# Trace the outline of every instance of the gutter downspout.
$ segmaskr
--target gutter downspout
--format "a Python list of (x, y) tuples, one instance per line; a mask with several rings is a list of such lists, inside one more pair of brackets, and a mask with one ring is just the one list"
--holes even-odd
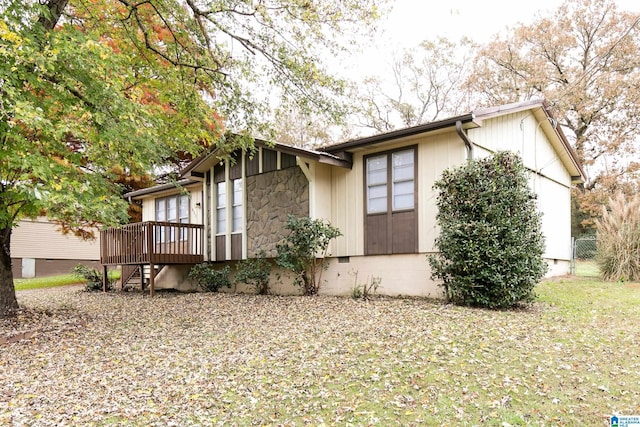
[(458, 134), (463, 141), (466, 147), (467, 153), (467, 160), (469, 161), (473, 159), (473, 145), (471, 141), (462, 127), (462, 121), (458, 120), (455, 125), (457, 134)]

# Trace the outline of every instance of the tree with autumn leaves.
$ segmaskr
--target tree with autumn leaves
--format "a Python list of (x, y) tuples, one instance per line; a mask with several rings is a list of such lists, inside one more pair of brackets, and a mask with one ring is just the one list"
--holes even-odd
[(0, 210), (0, 315), (11, 313), (18, 307), (13, 286), (10, 249), (11, 231), (21, 218), (44, 214), (62, 223), (67, 229), (85, 236), (94, 225), (115, 225), (127, 221), (127, 204), (121, 197), (123, 180), (139, 178), (173, 161), (198, 154), (213, 144), (227, 151), (252, 142), (249, 138), (225, 139), (226, 129), (249, 135), (268, 132), (265, 117), (275, 96), (295, 101), (300, 108), (338, 118), (343, 111), (336, 97), (342, 89), (342, 82), (330, 76), (322, 67), (321, 55), (338, 51), (376, 19), (378, 0), (351, 0), (331, 3), (305, 0), (214, 1), (200, 0), (47, 0), (42, 2), (10, 0), (0, 5)]
[(554, 115), (570, 139), (588, 174), (586, 184), (574, 192), (575, 208), (587, 225), (600, 214), (601, 207), (613, 193), (620, 191), (631, 194), (640, 189), (640, 160), (637, 149), (640, 124), (640, 15), (619, 10), (613, 0), (582, 0), (577, 2), (567, 1), (552, 15), (539, 17), (528, 25), (519, 25), (506, 35), (495, 40), (479, 49), (468, 82), (469, 93), (473, 93), (481, 104), (490, 105), (545, 97)]

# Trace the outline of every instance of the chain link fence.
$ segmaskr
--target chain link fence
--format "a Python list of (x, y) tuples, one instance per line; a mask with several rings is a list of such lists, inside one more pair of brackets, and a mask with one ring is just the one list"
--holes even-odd
[(570, 265), (570, 274), (576, 275), (577, 271), (576, 266), (579, 262), (586, 261), (593, 263), (595, 262), (595, 258), (597, 251), (597, 240), (595, 236), (585, 236), (587, 237), (572, 238), (571, 258)]

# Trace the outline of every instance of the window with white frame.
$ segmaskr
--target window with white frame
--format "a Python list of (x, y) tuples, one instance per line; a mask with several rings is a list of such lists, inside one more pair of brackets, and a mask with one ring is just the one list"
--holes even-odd
[(240, 177), (240, 179), (234, 179), (232, 182), (233, 191), (232, 196), (232, 233), (242, 232), (243, 228), (243, 181)]
[(414, 149), (392, 153), (392, 193), (393, 203), (392, 208), (394, 211), (410, 209), (414, 209), (414, 188)]
[[(155, 217), (156, 221), (160, 222), (181, 223), (185, 224), (189, 222), (189, 195), (184, 194), (155, 199)], [(167, 227), (160, 227), (159, 231), (156, 235), (156, 241), (163, 242), (173, 241), (179, 237), (171, 233), (167, 234)], [(184, 240), (187, 236), (187, 230), (181, 229), (179, 239)]]
[(367, 214), (387, 212), (387, 155), (368, 157), (366, 162), (367, 172)]
[(226, 223), (227, 223), (226, 217), (227, 199), (227, 191), (226, 187), (227, 185), (225, 181), (216, 184), (217, 186), (217, 199), (216, 214), (217, 222), (216, 233), (220, 235), (221, 234), (225, 234), (227, 229)]

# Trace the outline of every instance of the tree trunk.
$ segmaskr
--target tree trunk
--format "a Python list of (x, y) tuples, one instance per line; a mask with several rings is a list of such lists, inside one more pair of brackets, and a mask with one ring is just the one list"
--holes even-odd
[(15, 292), (11, 262), (10, 246), (11, 234), (12, 230), (10, 228), (0, 229), (0, 236), (2, 237), (0, 240), (0, 317), (8, 316), (14, 313), (18, 309), (18, 305)]

